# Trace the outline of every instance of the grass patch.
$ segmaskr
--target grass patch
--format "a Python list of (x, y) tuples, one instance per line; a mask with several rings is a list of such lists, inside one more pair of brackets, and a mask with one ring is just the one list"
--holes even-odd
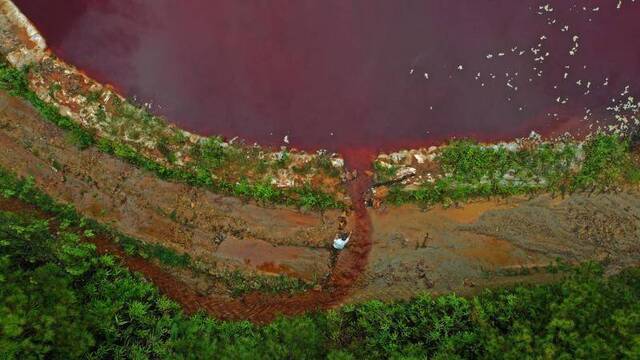
[(192, 267), (192, 262), (190, 256), (186, 254), (179, 254), (172, 250), (161, 245), (145, 243), (137, 239), (124, 235), (118, 235), (113, 238), (129, 256), (139, 256), (145, 259), (154, 259), (163, 264), (174, 267)]
[(582, 145), (576, 143), (566, 142), (539, 145), (533, 148), (522, 148), (514, 151), (501, 146), (486, 146), (467, 140), (454, 141), (441, 149), (436, 159), (444, 175), (433, 182), (424, 182), (418, 190), (406, 191), (398, 184), (391, 186), (388, 201), (395, 204), (414, 202), (426, 205), (441, 203), (447, 204), (476, 197), (507, 196), (547, 192), (564, 194), (579, 191), (603, 191), (628, 183), (638, 183), (640, 179), (640, 169), (632, 158), (628, 140), (614, 135), (596, 134)]
[(374, 161), (373, 165), (375, 177), (374, 181), (377, 183), (386, 183), (393, 180), (397, 176), (398, 166), (384, 164), (378, 161)]
[(237, 270), (235, 271), (227, 271), (219, 275), (215, 276), (217, 280), (221, 281), (230, 291), (232, 296), (237, 297), (253, 292), (257, 292), (271, 294), (280, 294), (284, 293), (293, 294), (303, 292), (313, 287), (314, 285), (297, 278), (290, 277), (285, 275), (272, 276), (258, 275), (249, 275)]

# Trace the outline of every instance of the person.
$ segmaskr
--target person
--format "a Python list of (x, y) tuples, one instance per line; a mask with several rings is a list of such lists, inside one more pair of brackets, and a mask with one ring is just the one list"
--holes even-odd
[(349, 241), (350, 239), (351, 233), (343, 233), (334, 239), (333, 244), (334, 249), (339, 250), (343, 250)]

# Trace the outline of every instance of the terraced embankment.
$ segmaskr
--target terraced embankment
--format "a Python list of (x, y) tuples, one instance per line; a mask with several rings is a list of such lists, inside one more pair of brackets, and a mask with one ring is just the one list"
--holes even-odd
[[(236, 199), (213, 194), (206, 190), (160, 180), (148, 173), (93, 149), (79, 151), (66, 140), (63, 132), (42, 120), (33, 108), (19, 99), (0, 93), (0, 165), (20, 175), (33, 177), (37, 186), (58, 200), (72, 204), (82, 213), (101, 222), (109, 224), (119, 231), (147, 242), (160, 244), (181, 253), (186, 253), (203, 264), (211, 273), (232, 268), (247, 272), (272, 273), (283, 273), (310, 281), (317, 281), (329, 277), (329, 281), (322, 281), (326, 288), (320, 286), (299, 296), (260, 294), (251, 294), (237, 300), (204, 291), (204, 298), (215, 299), (205, 308), (220, 316), (261, 319), (274, 317), (277, 313), (294, 314), (339, 303), (366, 264), (368, 235), (364, 204), (359, 201), (360, 207), (350, 223), (355, 223), (353, 245), (338, 258), (335, 268), (331, 273), (329, 245), (338, 228), (339, 211), (301, 213), (296, 210), (278, 206), (262, 207)], [(362, 177), (353, 191), (364, 191), (369, 185)], [(159, 275), (150, 272), (151, 280)], [(144, 272), (144, 267), (135, 267)]]
[[(73, 204), (83, 213), (102, 222), (111, 224), (119, 230), (150, 243), (161, 243), (179, 252), (189, 252), (193, 257), (209, 263), (258, 269), (267, 266), (261, 257), (269, 259), (273, 266), (287, 268), (290, 272), (307, 279), (327, 272), (329, 253), (326, 249), (338, 226), (337, 221), (340, 211), (332, 210), (321, 213), (303, 213), (281, 206), (266, 208), (234, 198), (217, 195), (205, 190), (181, 184), (161, 181), (152, 175), (94, 149), (79, 151), (66, 140), (63, 132), (42, 120), (34, 110), (21, 100), (2, 93), (0, 97), (2, 165), (24, 176), (33, 176), (38, 186), (59, 200)], [(259, 249), (255, 260), (241, 250), (248, 247)]]

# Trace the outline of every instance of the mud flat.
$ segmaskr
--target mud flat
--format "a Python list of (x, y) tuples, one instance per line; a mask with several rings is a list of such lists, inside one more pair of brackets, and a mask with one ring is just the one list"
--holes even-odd
[(591, 260), (603, 262), (611, 272), (630, 266), (637, 266), (640, 262), (640, 194), (635, 188), (620, 193), (596, 194), (575, 194), (564, 199), (542, 195), (531, 199), (515, 198), (473, 202), (459, 207), (444, 208), (440, 206), (427, 210), (411, 205), (369, 211), (372, 221), (373, 244), (369, 266), (351, 300), (384, 299), (410, 298), (419, 292), (444, 293), (450, 292), (463, 293), (474, 292), (481, 288), (523, 282), (551, 281), (556, 277), (546, 269), (559, 260), (570, 265)]

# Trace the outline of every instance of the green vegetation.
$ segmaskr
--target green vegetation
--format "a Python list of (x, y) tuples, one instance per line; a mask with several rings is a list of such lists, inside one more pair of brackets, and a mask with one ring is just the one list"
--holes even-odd
[(277, 294), (281, 294), (285, 293), (292, 294), (303, 292), (313, 287), (314, 284), (307, 283), (300, 279), (290, 277), (285, 275), (271, 276), (249, 275), (237, 270), (235, 271), (227, 271), (213, 278), (222, 282), (225, 286), (231, 292), (231, 296), (238, 297), (252, 292), (256, 292)]
[(145, 259), (154, 259), (165, 265), (176, 267), (190, 267), (192, 263), (190, 257), (186, 254), (178, 254), (172, 250), (157, 244), (148, 244), (136, 239), (120, 234), (114, 234), (111, 237), (128, 255), (141, 257)]
[(97, 103), (102, 95), (101, 92), (97, 91), (93, 91), (89, 93), (86, 98), (88, 102), (93, 103)]
[(375, 301), (359, 305), (349, 305), (339, 310), (281, 319), (261, 327), (247, 322), (227, 322), (215, 320), (204, 315), (185, 316), (175, 303), (159, 294), (152, 284), (121, 267), (117, 258), (107, 255), (98, 256), (93, 245), (83, 242), (77, 233), (65, 230), (52, 231), (49, 221), (9, 212), (0, 212), (0, 348), (4, 358), (99, 359), (119, 359), (282, 358), (378, 359), (391, 358), (508, 358), (638, 358), (640, 351), (640, 269), (630, 269), (610, 278), (603, 277), (599, 265), (587, 264), (568, 274), (564, 281), (553, 285), (526, 286), (486, 292), (476, 298), (467, 299), (451, 295), (433, 298), (424, 294), (410, 301), (387, 304)]
[(57, 108), (44, 102), (33, 92), (29, 89), (28, 82), (26, 75), (28, 68), (23, 71), (15, 69), (4, 63), (0, 63), (0, 89), (8, 91), (11, 95), (21, 97), (28, 101), (49, 121), (66, 131), (71, 142), (81, 149), (87, 148), (94, 144), (95, 140), (93, 134), (74, 122), (69, 118), (60, 114)]
[(627, 139), (621, 139), (615, 136), (608, 136), (600, 135), (586, 143), (584, 148), (585, 154), (585, 160), (572, 185), (572, 190), (606, 190), (626, 182), (637, 183), (640, 179), (640, 169), (632, 158), (630, 148), (630, 141)]
[(393, 180), (396, 176), (399, 167), (392, 165), (385, 165), (381, 162), (375, 161), (373, 165), (377, 184), (378, 183), (385, 183)]
[(505, 196), (536, 193), (542, 191), (564, 194), (579, 191), (604, 191), (629, 183), (637, 183), (640, 179), (640, 169), (633, 159), (628, 140), (612, 135), (598, 134), (582, 145), (570, 142), (540, 145), (530, 148), (523, 148), (513, 151), (501, 146), (484, 146), (468, 140), (454, 141), (441, 149), (436, 159), (442, 170), (443, 176), (431, 183), (426, 181), (418, 190), (406, 191), (399, 185), (391, 186), (389, 200), (393, 203), (416, 202), (428, 205), (438, 203), (450, 203), (476, 197)]
[[(101, 151), (118, 157), (138, 167), (154, 173), (162, 179), (179, 182), (185, 182), (193, 186), (206, 187), (215, 192), (243, 197), (248, 200), (252, 199), (264, 204), (284, 204), (321, 211), (331, 208), (341, 208), (345, 206), (332, 196), (307, 184), (299, 188), (280, 189), (273, 185), (268, 177), (262, 180), (249, 181), (248, 176), (231, 176), (235, 167), (238, 174), (250, 174), (261, 167), (254, 161), (262, 156), (256, 149), (248, 149), (224, 146), (220, 138), (212, 137), (190, 146), (190, 156), (195, 160), (185, 166), (176, 166), (177, 160), (175, 148), (188, 141), (182, 132), (178, 130), (170, 137), (158, 136), (156, 148), (166, 161), (166, 165), (142, 154), (131, 145), (115, 140), (135, 136), (131, 133), (118, 133), (109, 138), (96, 136), (93, 132), (81, 126), (68, 117), (61, 115), (56, 107), (43, 101), (30, 89), (27, 77), (30, 69), (19, 70), (0, 62), (0, 89), (8, 91), (11, 95), (21, 97), (29, 102), (41, 113), (44, 118), (67, 132), (67, 139), (81, 150), (95, 145)], [(116, 115), (113, 121), (128, 129), (132, 128), (132, 124), (142, 123), (151, 129), (158, 128), (166, 129), (166, 125), (143, 109), (118, 100), (116, 106)], [(337, 175), (326, 167), (326, 161), (319, 156), (312, 164), (331, 176)], [(275, 167), (285, 167), (290, 161), (288, 153), (275, 163)], [(107, 116), (104, 107), (100, 105), (97, 109), (96, 117), (106, 122)], [(89, 103), (99, 101), (100, 93), (93, 92), (86, 95)], [(217, 176), (216, 172), (225, 177)]]
[[(605, 278), (600, 264), (586, 264), (574, 270), (559, 266), (548, 271), (564, 271), (565, 279), (561, 283), (488, 291), (470, 300), (452, 295), (433, 298), (424, 294), (410, 301), (387, 304), (375, 301), (359, 305), (349, 305), (339, 310), (281, 319), (261, 327), (247, 322), (222, 322), (203, 315), (185, 316), (174, 302), (160, 295), (153, 285), (122, 267), (116, 257), (97, 254), (93, 245), (82, 240), (105, 234), (100, 226), (79, 216), (72, 207), (58, 204), (35, 188), (32, 180), (20, 180), (5, 171), (0, 171), (0, 196), (19, 199), (55, 216), (45, 219), (34, 217), (31, 211), (0, 212), (0, 352), (6, 358), (98, 359), (129, 358), (193, 359), (200, 358), (327, 358), (335, 359), (384, 358), (610, 358), (637, 358), (640, 354), (640, 269), (629, 269), (611, 278)], [(255, 290), (295, 291), (304, 289), (304, 285), (287, 283), (287, 279), (256, 280), (231, 272), (225, 279), (237, 294)], [(130, 253), (144, 252), (165, 263), (181, 266), (187, 261), (161, 249), (150, 248), (130, 238), (120, 237), (118, 241)]]

